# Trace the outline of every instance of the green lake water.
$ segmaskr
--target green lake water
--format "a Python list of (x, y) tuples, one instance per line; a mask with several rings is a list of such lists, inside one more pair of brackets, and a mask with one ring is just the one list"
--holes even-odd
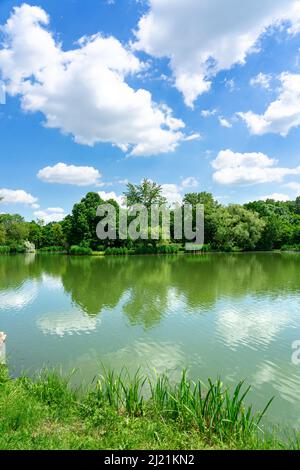
[(118, 370), (125, 366), (134, 372), (140, 366), (142, 370), (168, 373), (172, 380), (177, 380), (183, 368), (188, 368), (190, 378), (215, 378), (220, 375), (225, 383), (232, 384), (244, 379), (254, 386), (249, 399), (260, 409), (272, 395), (276, 398), (269, 412), (269, 420), (300, 427), (300, 367), (292, 363), (292, 343), (300, 338), (300, 254), (255, 254), (216, 254), (195, 256), (87, 257), (83, 258), (53, 255), (0, 256), (0, 331), (7, 332), (6, 359), (12, 375), (17, 376), (23, 372), (31, 374), (44, 366), (61, 367), (65, 372), (77, 367), (76, 381), (88, 383), (101, 371), (101, 364)]

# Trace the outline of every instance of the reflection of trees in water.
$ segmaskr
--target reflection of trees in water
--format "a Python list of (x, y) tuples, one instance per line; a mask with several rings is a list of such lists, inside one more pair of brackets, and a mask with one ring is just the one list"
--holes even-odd
[(63, 277), (63, 281), (66, 291), (71, 293), (73, 301), (81, 307), (85, 312), (95, 315), (105, 308), (115, 308), (126, 291), (129, 295), (122, 310), (132, 324), (140, 324), (147, 328), (159, 323), (169, 307), (168, 295), (171, 289), (175, 290), (176, 296), (182, 296), (190, 309), (211, 308), (220, 297), (226, 296), (240, 298), (247, 294), (276, 296), (284, 291), (300, 291), (300, 280), (298, 274), (300, 263), (300, 258), (296, 255), (272, 255), (258, 253), (254, 254), (186, 256), (162, 257), (152, 256), (130, 257), (83, 258), (71, 259)]
[(67, 262), (67, 257), (58, 255), (38, 255), (32, 256), (32, 254), (26, 255), (5, 255), (0, 257), (0, 290), (15, 289), (20, 288), (25, 281), (32, 280), (41, 280), (44, 273), (56, 277), (60, 277), (64, 272)]
[(98, 315), (103, 309), (116, 307), (124, 294), (129, 293), (123, 309), (131, 324), (139, 324), (147, 328), (159, 323), (169, 307), (169, 295), (171, 288), (176, 296), (184, 298), (188, 308), (195, 310), (211, 308), (218, 299), (225, 296), (240, 298), (248, 294), (277, 296), (285, 292), (299, 292), (300, 288), (299, 268), (300, 264), (300, 256), (293, 254), (256, 254), (223, 254), (195, 256), (182, 256), (96, 257), (87, 257), (79, 258), (57, 255), (38, 255), (33, 259), (26, 259), (21, 255), (0, 257), (0, 290), (17, 289), (27, 280), (40, 280), (44, 274), (61, 278), (65, 291), (70, 294), (73, 302), (89, 315)]
[(223, 254), (205, 255), (196, 257), (187, 256), (178, 260), (178, 265), (173, 265), (172, 276), (170, 283), (178, 292), (184, 296), (189, 307), (195, 309), (200, 306), (207, 308), (212, 307), (217, 300), (224, 296), (239, 298), (248, 294), (255, 295), (266, 295), (276, 296), (285, 292), (294, 292), (300, 290), (300, 280), (299, 276), (300, 262), (300, 256), (296, 255), (251, 253), (247, 254)]
[(171, 259), (152, 257), (148, 257), (144, 259), (138, 259), (134, 271), (134, 276), (127, 279), (131, 289), (131, 295), (123, 310), (132, 325), (140, 324), (147, 328), (154, 326), (155, 324), (159, 324), (168, 307), (168, 296), (170, 285), (170, 279), (172, 262)]
[(107, 257), (103, 258), (71, 258), (62, 279), (65, 290), (71, 294), (72, 300), (90, 315), (96, 315), (106, 308), (112, 308), (116, 307), (123, 295), (128, 291), (130, 299), (124, 305), (124, 311), (131, 323), (149, 326), (159, 322), (167, 306), (167, 300), (169, 285), (168, 281), (170, 277), (170, 260), (153, 257)]
[(62, 277), (62, 281), (66, 292), (71, 294), (72, 301), (79, 305), (82, 310), (91, 315), (96, 315), (106, 308), (114, 308), (128, 287), (126, 283), (127, 265), (126, 258), (111, 259), (105, 258), (77, 257), (79, 258), (70, 258), (66, 269)]

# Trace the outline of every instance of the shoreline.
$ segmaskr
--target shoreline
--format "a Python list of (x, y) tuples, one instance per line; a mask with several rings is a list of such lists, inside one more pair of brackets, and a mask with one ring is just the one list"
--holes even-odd
[[(14, 379), (10, 377), (6, 366), (0, 366), (0, 407), (1, 413), (0, 430), (0, 450), (32, 449), (36, 450), (69, 449), (118, 449), (125, 445), (128, 450), (148, 449), (157, 450), (169, 449), (178, 450), (214, 449), (219, 450), (239, 450), (243, 449), (256, 450), (294, 449), (299, 447), (298, 433), (291, 439), (285, 443), (280, 439), (278, 430), (263, 431), (264, 427), (261, 421), (271, 404), (271, 399), (262, 412), (253, 412), (251, 408), (244, 404), (247, 387), (242, 381), (235, 387), (229, 389), (223, 386), (220, 380), (214, 382), (208, 381), (206, 386), (200, 381), (195, 384), (187, 378), (186, 372), (182, 373), (181, 381), (174, 385), (170, 384), (167, 376), (159, 376), (154, 380), (137, 373), (131, 377), (126, 370), (119, 374), (112, 371), (104, 371), (93, 387), (84, 388), (74, 390), (70, 385), (69, 379), (54, 372), (41, 372), (32, 379), (26, 376)], [(143, 394), (145, 383), (148, 387), (148, 394)]]
[(156, 256), (158, 257), (191, 255), (195, 256), (216, 255), (240, 255), (263, 254), (300, 254), (300, 251), (292, 250), (286, 250), (260, 251), (256, 250), (250, 251), (231, 251), (233, 252), (224, 251), (190, 252), (179, 251), (178, 253), (137, 253), (115, 254), (107, 254), (104, 252), (94, 252), (90, 254), (72, 254), (67, 252), (45, 252), (37, 250), (36, 252), (20, 253), (0, 253), (0, 256), (15, 256), (38, 255), (53, 255), (73, 257), (91, 257), (123, 257), (146, 256)]

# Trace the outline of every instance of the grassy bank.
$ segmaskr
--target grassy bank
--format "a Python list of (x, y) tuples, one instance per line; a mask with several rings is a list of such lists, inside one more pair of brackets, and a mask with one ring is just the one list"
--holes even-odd
[[(241, 383), (231, 392), (222, 385), (220, 381), (213, 383), (209, 381), (206, 387), (199, 383), (195, 384), (188, 380), (184, 372), (179, 384), (171, 385), (166, 377), (158, 377), (154, 382), (137, 374), (130, 379), (126, 373), (116, 375), (112, 372), (105, 373), (90, 390), (75, 390), (70, 387), (68, 379), (62, 377), (55, 373), (43, 372), (33, 380), (25, 377), (13, 380), (4, 366), (0, 366), (0, 449), (176, 449), (273, 449), (284, 447), (275, 437), (266, 437), (261, 428), (261, 420), (267, 408), (261, 413), (255, 414), (252, 409), (244, 406), (244, 400), (249, 390)], [(147, 398), (143, 398), (145, 388)]]

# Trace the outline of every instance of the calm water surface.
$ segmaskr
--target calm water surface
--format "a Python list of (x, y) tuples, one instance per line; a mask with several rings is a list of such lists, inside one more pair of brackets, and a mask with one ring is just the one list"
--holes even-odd
[(244, 378), (254, 387), (250, 400), (260, 409), (272, 395), (276, 395), (276, 399), (269, 413), (271, 421), (291, 423), (300, 428), (300, 367), (291, 364), (292, 342), (300, 338), (300, 254), (256, 254), (159, 257), (117, 257), (81, 258), (53, 255), (0, 256), (0, 331), (7, 332), (6, 354), (11, 373), (16, 376), (22, 372), (33, 373), (44, 366), (60, 366), (66, 371), (78, 367), (77, 380), (91, 381), (101, 369), (100, 363), (119, 370), (125, 365), (134, 372), (140, 365), (143, 370), (167, 372), (175, 381), (183, 368), (188, 368), (190, 377), (206, 379), (221, 376), (226, 383), (235, 383)]

